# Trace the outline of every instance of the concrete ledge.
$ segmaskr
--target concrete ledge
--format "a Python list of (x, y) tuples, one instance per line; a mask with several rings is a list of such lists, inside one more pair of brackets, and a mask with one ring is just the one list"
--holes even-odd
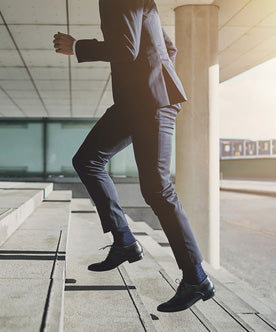
[(220, 180), (220, 190), (229, 191), (239, 192), (244, 193), (249, 193), (254, 194), (271, 196), (275, 197), (276, 195), (276, 181), (262, 181), (242, 180)]
[[(10, 316), (1, 307), (0, 321), (0, 325), (9, 327), (8, 331), (63, 331), (63, 301), (65, 282), (66, 257), (68, 226), (70, 219), (70, 193), (66, 192), (48, 194), (49, 200), (43, 202), (35, 210), (1, 247), (0, 252), (1, 263), (0, 278), (0, 295), (7, 287), (11, 293), (0, 302), (3, 308), (8, 307), (13, 314)], [(16, 308), (24, 306), (24, 318)], [(22, 289), (20, 281), (25, 280), (24, 286)], [(36, 302), (36, 307), (34, 310), (32, 302)], [(51, 196), (56, 199), (52, 203)], [(22, 302), (22, 297), (24, 297), (24, 305)], [(40, 285), (38, 289), (36, 283)], [(39, 291), (39, 296), (35, 293)]]
[(0, 189), (19, 190), (39, 190), (39, 189), (43, 190), (44, 194), (44, 198), (46, 198), (53, 190), (53, 183), (49, 183), (29, 182), (10, 182), (0, 181)]
[(44, 199), (52, 192), (53, 188), (53, 183), (35, 183), (13, 182), (5, 182), (1, 181), (0, 184), (0, 245), (4, 243), (9, 237), (24, 221), (34, 210), (40, 203)]
[(5, 213), (0, 215), (0, 245), (4, 243), (13, 233), (31, 214), (40, 203), (43, 199), (43, 190), (5, 190), (0, 189), (0, 207), (5, 210), (6, 209)]

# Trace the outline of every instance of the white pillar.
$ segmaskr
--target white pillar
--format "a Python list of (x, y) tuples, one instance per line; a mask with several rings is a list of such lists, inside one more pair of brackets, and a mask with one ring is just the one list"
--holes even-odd
[(186, 5), (175, 8), (175, 40), (178, 51), (176, 59), (176, 70), (183, 84), (188, 100), (182, 104), (182, 109), (176, 119), (176, 191), (188, 217), (203, 258), (215, 268), (219, 268), (220, 260), (219, 229), (220, 225), (219, 220), (220, 213), (219, 202), (219, 123), (218, 100), (219, 73), (218, 56), (218, 7), (214, 5)]

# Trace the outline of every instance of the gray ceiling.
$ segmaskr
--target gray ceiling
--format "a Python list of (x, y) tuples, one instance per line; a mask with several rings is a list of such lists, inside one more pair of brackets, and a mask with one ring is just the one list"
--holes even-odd
[[(79, 64), (74, 56), (66, 56), (55, 53), (52, 42), (54, 34), (59, 31), (70, 34), (77, 39), (92, 38), (103, 39), (100, 27), (98, 0), (0, 0), (0, 117), (100, 117), (113, 102), (110, 78), (110, 66), (108, 62), (88, 62)], [(276, 56), (276, 0), (214, 0), (156, 0), (162, 24), (174, 42), (174, 8), (179, 5), (190, 3), (213, 3), (219, 6), (219, 50), (220, 80), (223, 81)]]
[(53, 1), (39, 0), (0, 0), (1, 7), (0, 32), (0, 112), (2, 116), (25, 116), (30, 117), (34, 116), (51, 117), (83, 117), (100, 116), (103, 112), (112, 102), (112, 95), (110, 81), (110, 68), (109, 63), (105, 62), (78, 63), (75, 57), (55, 53), (52, 42), (54, 34), (58, 31), (72, 34), (76, 39), (91, 38), (103, 39), (99, 24), (99, 16), (98, 1), (57, 0)]

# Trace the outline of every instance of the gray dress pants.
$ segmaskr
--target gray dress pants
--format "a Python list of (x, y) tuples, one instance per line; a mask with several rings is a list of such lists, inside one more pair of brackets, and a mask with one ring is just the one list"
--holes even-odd
[(145, 201), (152, 209), (158, 218), (170, 244), (179, 268), (182, 269), (202, 262), (202, 257), (194, 237), (186, 214), (179, 200), (170, 177), (170, 169), (172, 145), (172, 139), (176, 116), (180, 110), (180, 104), (170, 105), (155, 109), (132, 110), (124, 110), (113, 104), (96, 123), (73, 158), (73, 165), (80, 178), (96, 206), (104, 233), (128, 225), (123, 211), (119, 204), (118, 194), (113, 182), (105, 168), (106, 163), (117, 153), (132, 143), (139, 176), (141, 192)]

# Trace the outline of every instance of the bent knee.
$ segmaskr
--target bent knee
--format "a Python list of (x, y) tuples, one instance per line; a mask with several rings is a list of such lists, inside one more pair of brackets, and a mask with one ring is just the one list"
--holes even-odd
[(89, 158), (78, 153), (76, 153), (72, 159), (72, 164), (75, 170), (78, 171), (79, 171), (88, 167), (89, 167), (90, 170), (97, 169), (101, 169), (105, 167), (105, 164), (106, 162), (102, 160), (96, 155), (89, 156)]

